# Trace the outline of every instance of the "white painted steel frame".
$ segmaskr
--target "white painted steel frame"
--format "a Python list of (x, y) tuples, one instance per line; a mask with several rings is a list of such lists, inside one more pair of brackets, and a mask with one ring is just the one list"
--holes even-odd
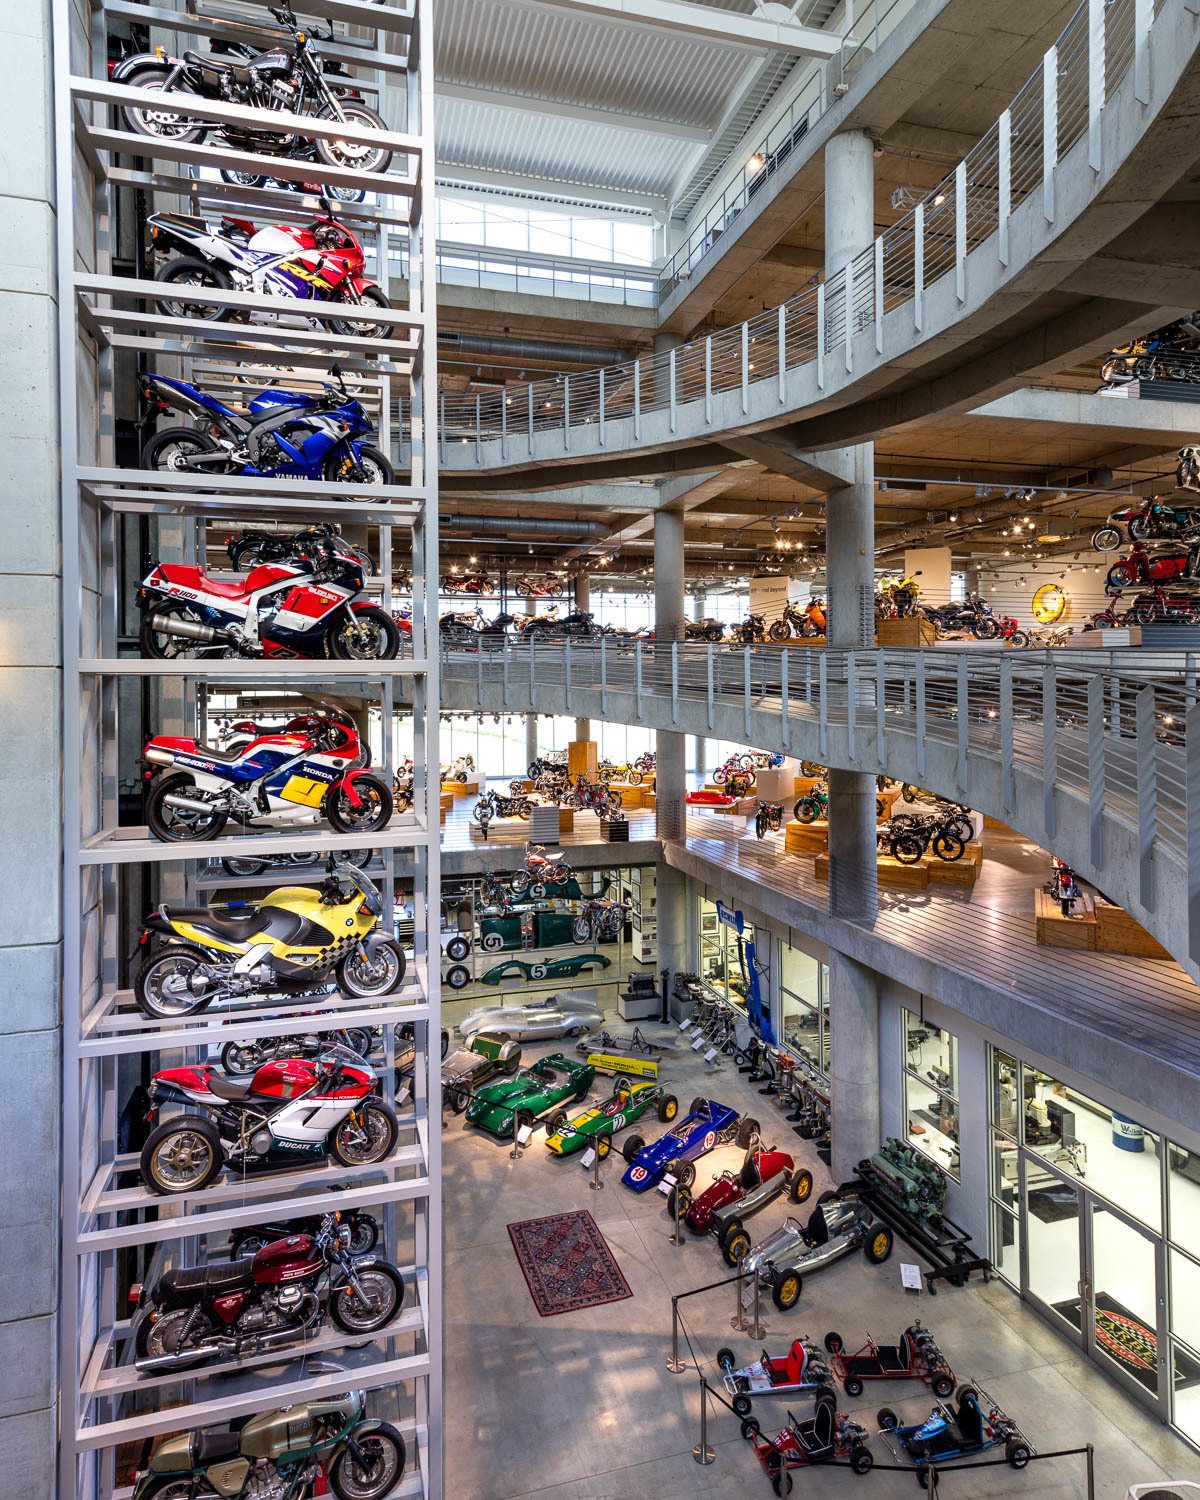
[[(172, 195), (198, 186), (181, 172), (142, 172), (114, 165), (109, 149), (154, 159), (154, 144), (110, 128), (97, 112), (116, 99), (105, 76), (106, 32), (110, 16), (137, 19), (144, 9), (119, 0), (81, 20), (71, 0), (53, 0), (63, 550), (63, 1202), (59, 1494), (112, 1495), (114, 1444), (183, 1426), (207, 1425), (345, 1388), (402, 1385), (414, 1391), (415, 1421), (401, 1423), (414, 1443), (408, 1472), (394, 1494), (437, 1496), (442, 1492), (440, 1128), (428, 1102), (440, 1094), (438, 782), (424, 767), (437, 764), (438, 663), (424, 655), (437, 633), (437, 473), (424, 390), (435, 377), (431, 0), (400, 0), (385, 7), (349, 0), (320, 0), (319, 15), (367, 28), (377, 40), (347, 37), (334, 53), (384, 79), (403, 76), (407, 113), (402, 130), (385, 133), (412, 170), (355, 185), (384, 188), (407, 203), (402, 216), (382, 206), (346, 212), (366, 225), (386, 288), (389, 224), (408, 227), (409, 309), (382, 318), (406, 334), (390, 342), (252, 325), (235, 330), (267, 363), (325, 369), (332, 355), (350, 369), (383, 373), (378, 414), (382, 446), (397, 448), (404, 398), (394, 383), (410, 377), (408, 422), (412, 428), (410, 484), (346, 487), (344, 503), (323, 496), (323, 486), (220, 478), (204, 496), (189, 492), (186, 479), (115, 468), (115, 349), (149, 349), (160, 353), (215, 360), (229, 352), (208, 347), (234, 331), (154, 313), (119, 314), (111, 305), (151, 289), (112, 276), (113, 194), (116, 186)], [(394, 713), (395, 684), (410, 681), (418, 775), (416, 815), (374, 842), (384, 848), (388, 904), (392, 895), (391, 846), (413, 851), (415, 960), (409, 984), (375, 1003), (340, 998), (326, 1008), (332, 1024), (383, 1024), (390, 1077), (392, 1024), (413, 1022), (425, 1066), (415, 1069), (414, 1097), (401, 1119), (401, 1141), (389, 1162), (358, 1171), (329, 1166), (245, 1182), (219, 1182), (173, 1218), (117, 1225), (114, 1215), (169, 1206), (140, 1189), (115, 1189), (117, 1171), (129, 1171), (133, 1159), (117, 1155), (116, 1063), (123, 1054), (174, 1052), (186, 1059), (219, 1035), (228, 1012), (159, 1027), (119, 1005), (115, 865), (130, 857), (157, 862), (169, 851), (117, 838), (98, 849), (85, 790), (94, 778), (98, 817), (115, 834), (118, 767), (114, 707), (120, 681), (180, 677), (185, 730), (196, 730), (195, 698), (208, 682), (366, 685)], [(328, 1207), (327, 1184), (353, 1182), (341, 1198), (348, 1205), (411, 1204), (416, 1261), (405, 1270), (413, 1296), (370, 1367), (282, 1381), (233, 1396), (220, 1391), (197, 1403), (131, 1416), (117, 1403), (146, 1388), (123, 1368), (104, 1373), (116, 1337), (129, 1325), (116, 1308), (118, 1250), (225, 1230), (270, 1215), (320, 1212)], [(317, 517), (379, 525), (385, 608), (389, 602), (392, 527), (412, 528), (415, 655), (369, 674), (357, 665), (289, 662), (279, 673), (258, 663), (168, 665), (121, 658), (118, 638), (119, 519), (123, 513), (185, 518), (202, 526), (235, 514), (308, 522)], [(94, 357), (98, 380), (97, 454), (80, 453), (78, 359)], [(246, 1034), (289, 1033), (313, 1027), (298, 1004), (262, 1008), (246, 1021)], [(206, 36), (239, 25), (222, 11), (213, 21), (190, 6), (178, 29)], [(72, 24), (87, 28), (93, 77), (72, 77)], [(182, 163), (228, 161), (230, 152), (202, 147), (160, 154)], [(275, 175), (307, 178), (313, 169), (237, 153)], [(81, 272), (75, 255), (76, 234), (94, 236), (95, 263)], [(238, 838), (224, 852), (266, 852), (266, 843)], [(84, 989), (88, 945), (97, 944), (94, 980)], [(170, 26), (174, 13), (148, 7), (150, 24)], [(209, 119), (229, 114), (228, 105), (198, 108)], [(170, 850), (190, 872), (198, 857)], [(388, 51), (387, 37), (405, 47), (403, 56)], [(84, 112), (92, 108), (96, 130), (89, 133)]]

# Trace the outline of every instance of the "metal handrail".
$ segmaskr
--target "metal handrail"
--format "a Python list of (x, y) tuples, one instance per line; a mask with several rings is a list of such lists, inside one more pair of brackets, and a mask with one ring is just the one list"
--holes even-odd
[(854, 336), (874, 327), (876, 348), (882, 350), (884, 316), (903, 305), (911, 307), (916, 329), (921, 327), (924, 299), (936, 282), (953, 275), (960, 299), (965, 297), (967, 257), (996, 234), (1001, 262), (1008, 264), (1008, 221), (1022, 203), (1040, 192), (1048, 218), (1054, 218), (1055, 166), (1076, 142), (1087, 137), (1094, 166), (1098, 164), (1101, 115), (1106, 98), (1132, 69), (1141, 95), (1148, 95), (1148, 41), (1165, 0), (1084, 0), (1040, 66), (993, 127), (937, 188), (842, 270), (750, 320), (645, 358), (579, 374), (562, 373), (484, 393), (444, 393), (440, 399), (442, 457), (450, 444), (474, 443), (476, 462), (484, 464), (483, 442), (523, 435), (559, 430), (567, 452), (574, 431), (595, 427), (602, 443), (607, 422), (631, 417), (636, 441), (646, 412), (670, 411), (673, 431), (680, 404), (703, 401), (708, 412), (714, 395), (741, 390), (743, 411), (749, 411), (749, 387), (783, 380), (789, 370), (823, 361), (842, 357), (850, 369)]

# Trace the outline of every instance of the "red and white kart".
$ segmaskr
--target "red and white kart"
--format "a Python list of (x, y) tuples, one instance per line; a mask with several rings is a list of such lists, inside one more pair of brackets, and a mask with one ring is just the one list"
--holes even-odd
[(861, 1349), (847, 1354), (841, 1334), (831, 1331), (825, 1335), (824, 1344), (832, 1371), (842, 1382), (846, 1394), (852, 1398), (861, 1395), (867, 1380), (920, 1380), (929, 1386), (939, 1399), (948, 1399), (957, 1384), (955, 1374), (929, 1330), (918, 1321), (905, 1329), (897, 1345), (878, 1345), (871, 1335)]
[(808, 1169), (797, 1166), (791, 1155), (776, 1148), (765, 1149), (757, 1143), (746, 1155), (739, 1171), (723, 1171), (688, 1207), (684, 1221), (689, 1229), (697, 1235), (714, 1231), (727, 1264), (735, 1268), (750, 1250), (751, 1242), (742, 1222), (784, 1193), (795, 1204), (807, 1201), (813, 1189), (813, 1175)]
[(773, 1357), (764, 1349), (760, 1359), (742, 1368), (736, 1368), (733, 1352), (727, 1348), (720, 1349), (715, 1357), (736, 1416), (743, 1418), (750, 1414), (753, 1398), (769, 1396), (811, 1395), (817, 1398), (823, 1394), (830, 1402), (836, 1399), (831, 1384), (830, 1370), (823, 1355), (809, 1339), (801, 1337), (794, 1341), (785, 1355)]

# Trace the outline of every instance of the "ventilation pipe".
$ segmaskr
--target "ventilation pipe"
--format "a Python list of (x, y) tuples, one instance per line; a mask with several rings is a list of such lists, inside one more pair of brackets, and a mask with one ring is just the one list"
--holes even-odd
[(438, 344), (441, 349), (473, 357), (509, 358), (531, 362), (542, 361), (597, 367), (611, 367), (636, 357), (627, 351), (580, 344), (496, 337), (466, 335), (453, 331), (438, 331)]
[(547, 537), (557, 540), (602, 541), (612, 535), (613, 527), (599, 521), (542, 517), (516, 518), (455, 513), (440, 515), (439, 526), (441, 531), (464, 531), (481, 536), (502, 536), (510, 538)]

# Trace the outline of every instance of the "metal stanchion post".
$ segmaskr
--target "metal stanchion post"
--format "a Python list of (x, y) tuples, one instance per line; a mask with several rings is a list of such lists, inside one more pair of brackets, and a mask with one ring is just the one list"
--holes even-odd
[(603, 1190), (604, 1185), (600, 1176), (600, 1156), (599, 1151), (594, 1149), (593, 1153), (594, 1157), (592, 1167), (592, 1177), (588, 1187), (593, 1190)]
[(708, 1446), (707, 1437), (707, 1401), (708, 1387), (705, 1378), (701, 1374), (700, 1379), (700, 1429), (699, 1442), (693, 1447), (692, 1454), (695, 1461), (700, 1464), (706, 1465), (713, 1464), (715, 1457), (714, 1450)]
[(731, 1328), (735, 1331), (744, 1331), (744, 1272), (739, 1262), (735, 1287), (735, 1314), (730, 1321)]
[(509, 1154), (511, 1159), (521, 1159), (522, 1152), (519, 1140), (520, 1122), (518, 1115), (514, 1115), (513, 1132), (513, 1144)]
[(1087, 1492), (1088, 1500), (1094, 1500), (1095, 1495), (1094, 1464), (1094, 1446), (1088, 1442), (1086, 1449), (1086, 1462)]
[(672, 1344), (671, 1353), (666, 1363), (667, 1371), (673, 1374), (683, 1373), (685, 1366), (679, 1355), (679, 1317), (677, 1303), (677, 1298), (672, 1297)]
[(673, 1189), (673, 1211), (674, 1227), (671, 1242), (676, 1245), (681, 1245), (683, 1240), (680, 1221), (681, 1217), (680, 1210), (681, 1194), (679, 1185), (677, 1183)]
[(762, 1327), (760, 1319), (760, 1305), (761, 1283), (760, 1276), (754, 1276), (753, 1295), (752, 1325), (746, 1329), (749, 1336), (755, 1339), (762, 1337)]

